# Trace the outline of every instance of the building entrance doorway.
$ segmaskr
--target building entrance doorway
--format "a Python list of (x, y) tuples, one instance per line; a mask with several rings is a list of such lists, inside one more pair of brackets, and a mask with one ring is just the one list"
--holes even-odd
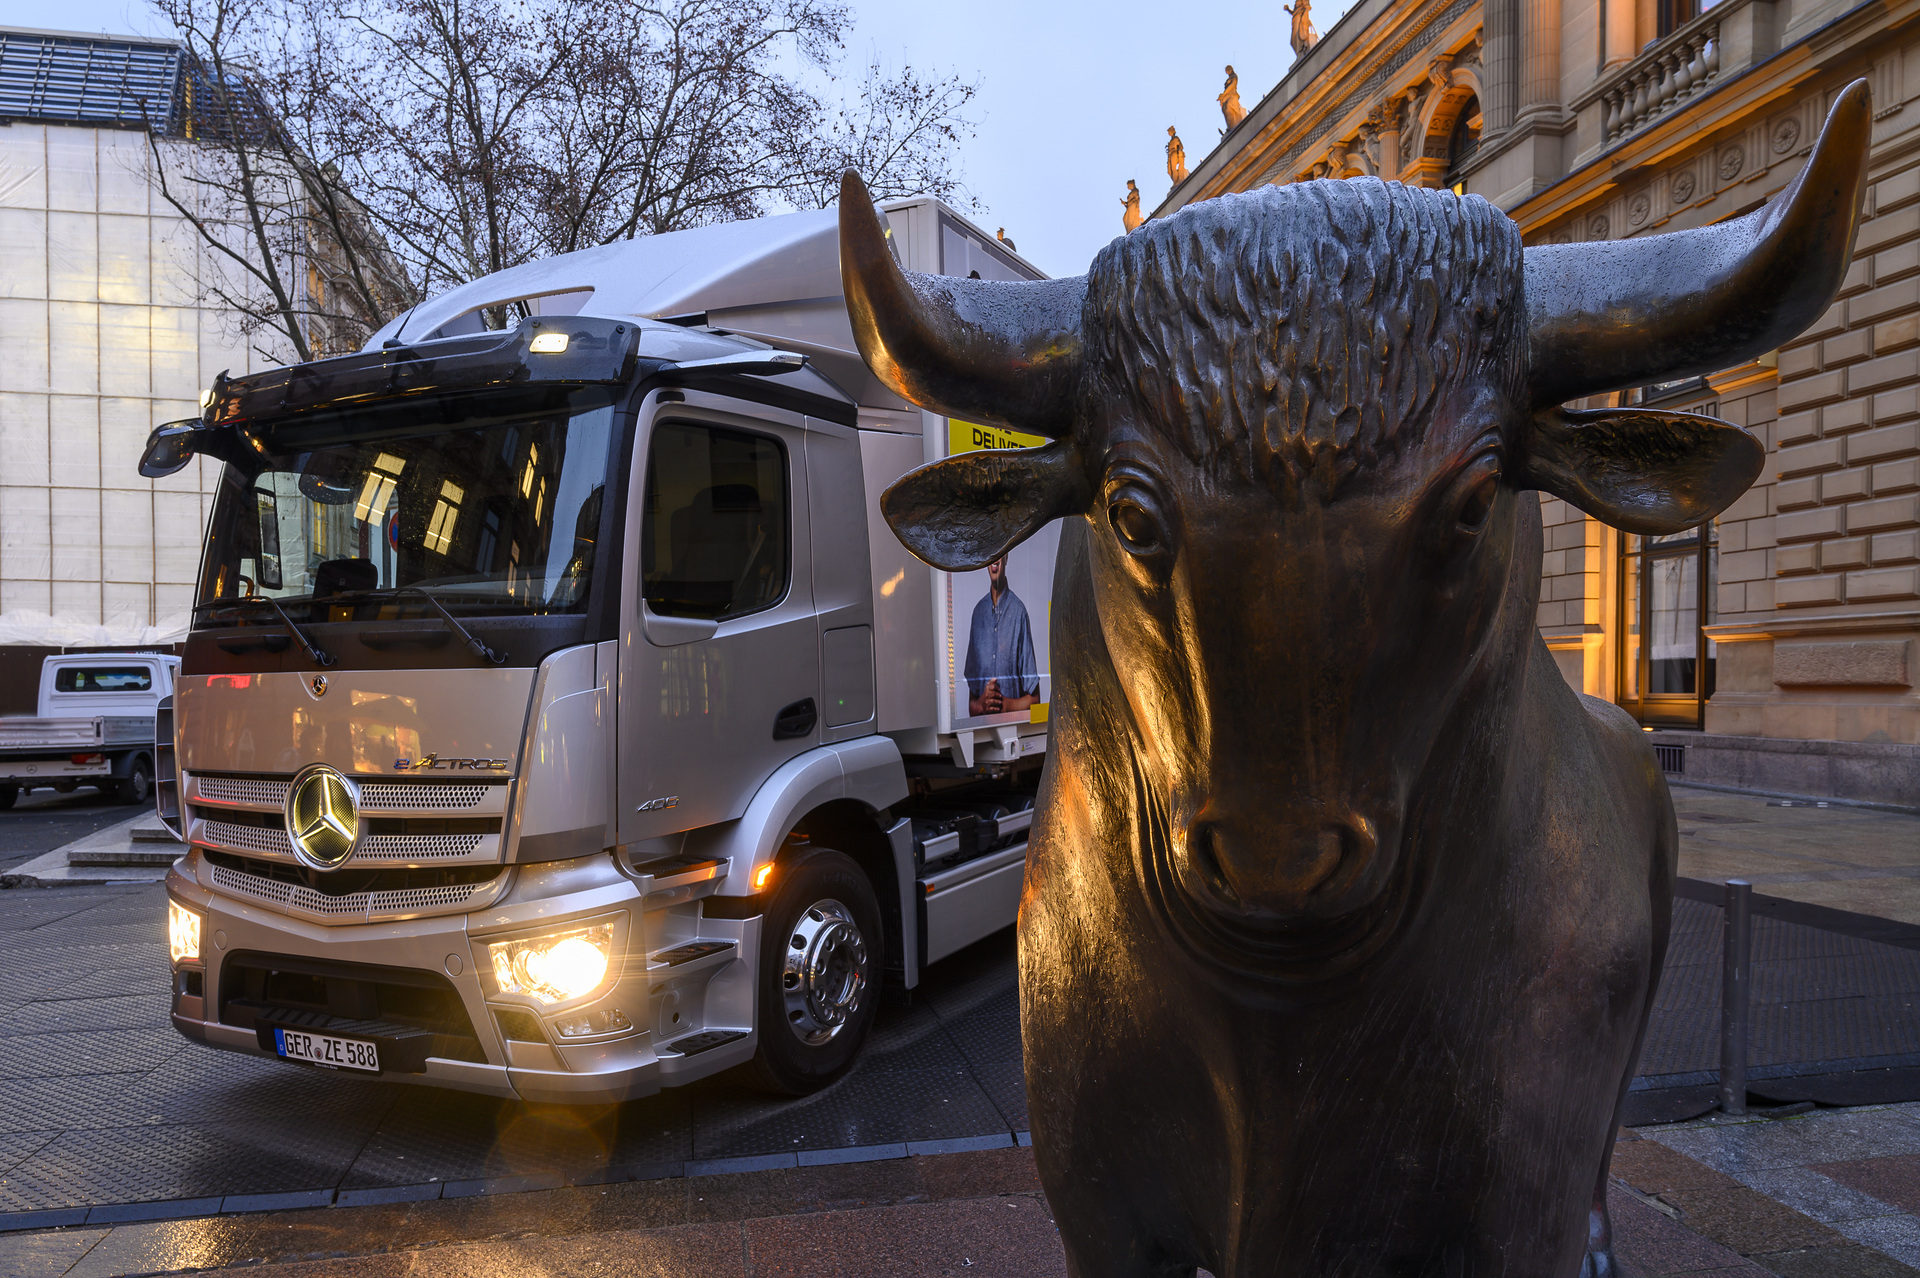
[(1703, 728), (1705, 707), (1714, 690), (1715, 645), (1702, 628), (1712, 623), (1717, 548), (1714, 524), (1709, 524), (1668, 536), (1645, 537), (1622, 534), (1616, 615), (1621, 619), (1622, 642), (1617, 645), (1619, 704), (1646, 726)]

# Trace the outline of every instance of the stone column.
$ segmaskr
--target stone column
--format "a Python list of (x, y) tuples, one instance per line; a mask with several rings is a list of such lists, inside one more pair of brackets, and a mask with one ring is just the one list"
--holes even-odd
[(1483, 59), (1485, 96), (1481, 104), (1483, 117), (1483, 136), (1491, 136), (1515, 123), (1519, 84), (1519, 27), (1517, 7), (1526, 0), (1485, 0), (1483, 10)]
[(1558, 115), (1561, 101), (1560, 55), (1563, 36), (1560, 0), (1521, 0), (1523, 59), (1519, 118), (1538, 113)]
[(1613, 69), (1631, 60), (1639, 52), (1636, 40), (1636, 0), (1600, 0), (1603, 11), (1603, 41), (1604, 69)]
[(1406, 99), (1394, 98), (1378, 108), (1379, 123), (1376, 135), (1378, 153), (1377, 176), (1388, 181), (1397, 179), (1401, 171), (1402, 130), (1406, 116)]

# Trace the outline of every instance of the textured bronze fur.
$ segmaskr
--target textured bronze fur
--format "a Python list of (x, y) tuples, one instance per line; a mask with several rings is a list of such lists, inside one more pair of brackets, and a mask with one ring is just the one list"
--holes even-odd
[(1760, 212), (1717, 228), (1596, 247), (1522, 251), (1514, 227), (1482, 201), (1368, 181), (1308, 184), (1201, 203), (1110, 245), (1085, 279), (1042, 287), (908, 278), (891, 260), (857, 177), (842, 192), (843, 273), (860, 346), (874, 372), (925, 408), (1004, 420), (1060, 441), (1024, 456), (947, 458), (904, 477), (882, 503), (902, 541), (931, 564), (975, 568), (1058, 513), (1067, 518), (1054, 588), (1052, 741), (1032, 836), (1019, 928), (1023, 1033), (1036, 1156), (1074, 1275), (1131, 1278), (1212, 1272), (1217, 1278), (1568, 1277), (1616, 1273), (1603, 1197), (1612, 1138), (1666, 944), (1677, 833), (1667, 788), (1637, 725), (1613, 705), (1572, 692), (1536, 633), (1543, 489), (1625, 529), (1671, 533), (1717, 514), (1760, 470), (1761, 445), (1728, 423), (1637, 408), (1568, 413), (1564, 398), (1741, 362), (1791, 336), (1825, 308), (1843, 275), (1860, 209), (1870, 111), (1863, 82), (1843, 92), (1801, 177)]

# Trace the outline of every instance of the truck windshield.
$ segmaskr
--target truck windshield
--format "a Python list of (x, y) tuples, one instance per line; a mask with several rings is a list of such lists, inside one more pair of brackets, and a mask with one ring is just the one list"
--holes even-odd
[(203, 624), (211, 619), (204, 605), (238, 596), (266, 596), (285, 604), (411, 587), (429, 591), (448, 611), (477, 616), (572, 613), (586, 609), (607, 478), (614, 408), (515, 417), (465, 429), (436, 422), (412, 434), (386, 428), (369, 437), (351, 437), (275, 455), (273, 434), (266, 435), (268, 453), (256, 465), (228, 464), (215, 503), (200, 590)]

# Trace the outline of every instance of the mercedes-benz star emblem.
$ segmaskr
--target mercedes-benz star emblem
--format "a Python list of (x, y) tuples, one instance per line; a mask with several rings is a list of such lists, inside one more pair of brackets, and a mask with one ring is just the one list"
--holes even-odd
[(301, 862), (319, 871), (338, 868), (354, 853), (360, 840), (357, 785), (333, 768), (326, 765), (313, 765), (296, 776), (290, 787), (285, 806), (285, 825), (294, 853)]
[(316, 674), (311, 676), (308, 682), (312, 695), (316, 698), (324, 696), (328, 687), (328, 682), (326, 676), (320, 674)]

